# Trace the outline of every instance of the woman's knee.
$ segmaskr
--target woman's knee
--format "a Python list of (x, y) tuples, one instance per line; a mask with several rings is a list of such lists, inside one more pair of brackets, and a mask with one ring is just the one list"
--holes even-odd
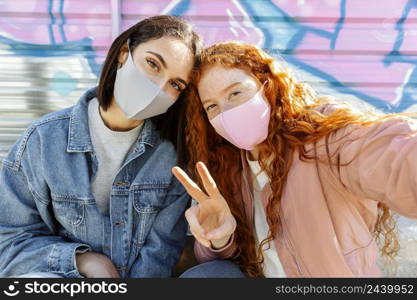
[(242, 278), (246, 277), (237, 264), (234, 263), (228, 260), (216, 260), (214, 261), (206, 262), (193, 267), (184, 272), (179, 278)]

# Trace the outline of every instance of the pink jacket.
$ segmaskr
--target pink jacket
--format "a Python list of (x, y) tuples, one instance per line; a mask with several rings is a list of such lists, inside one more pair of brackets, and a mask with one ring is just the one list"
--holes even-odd
[[(288, 277), (381, 277), (380, 271), (376, 264), (378, 249), (372, 232), (377, 220), (377, 207), (378, 201), (385, 203), (394, 211), (409, 218), (417, 218), (417, 135), (403, 136), (417, 130), (417, 121), (403, 117), (395, 117), (372, 125), (353, 130), (353, 124), (339, 130), (329, 139), (329, 151), (335, 150), (340, 146), (340, 162), (347, 162), (357, 156), (348, 166), (343, 166), (338, 170), (333, 165), (333, 172), (327, 164), (299, 160), (298, 152), (294, 153), (293, 161), (282, 196), (282, 208), (283, 232), (274, 241), (280, 260)], [(196, 241), (194, 249), (197, 260), (203, 262), (215, 259), (229, 259), (235, 250), (233, 235), (231, 241), (221, 249), (206, 248)], [(242, 194), (247, 215), (252, 221), (252, 193), (250, 171), (245, 158), (245, 154), (242, 150)], [(318, 143), (317, 154), (321, 157), (327, 157), (323, 139)], [(262, 192), (265, 206), (271, 190), (268, 184)], [(352, 142), (350, 137), (359, 137)], [(306, 148), (315, 151), (311, 145)]]

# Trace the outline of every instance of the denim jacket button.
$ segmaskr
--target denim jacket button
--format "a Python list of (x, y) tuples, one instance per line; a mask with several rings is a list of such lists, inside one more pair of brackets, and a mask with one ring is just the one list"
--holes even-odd
[(121, 186), (125, 186), (129, 184), (127, 182), (119, 181), (115, 183), (117, 184), (115, 185)]
[(124, 226), (125, 224), (126, 223), (119, 221), (121, 222), (115, 222), (114, 225), (119, 227), (120, 226)]

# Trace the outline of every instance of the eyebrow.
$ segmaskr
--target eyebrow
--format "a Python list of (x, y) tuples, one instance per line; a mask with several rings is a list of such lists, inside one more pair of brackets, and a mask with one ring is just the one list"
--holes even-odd
[(241, 84), (241, 82), (234, 82), (234, 83), (228, 86), (221, 91), (224, 92), (236, 86)]
[[(236, 86), (241, 84), (241, 82), (235, 82), (231, 84), (223, 89), (221, 92), (224, 92)], [(203, 105), (208, 102), (213, 100), (211, 99), (207, 99), (203, 101), (202, 102)]]
[[(161, 62), (165, 69), (166, 67), (167, 69), (167, 66), (166, 62), (163, 57), (159, 54), (155, 52), (151, 51), (146, 51), (146, 52), (151, 54), (157, 57)], [(189, 85), (188, 84), (184, 79), (178, 77), (178, 78), (175, 79), (179, 81), (185, 86)]]

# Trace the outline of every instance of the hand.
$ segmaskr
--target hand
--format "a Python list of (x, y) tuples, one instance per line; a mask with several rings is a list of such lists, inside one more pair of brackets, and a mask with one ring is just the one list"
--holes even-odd
[(198, 202), (198, 205), (190, 207), (185, 213), (186, 218), (190, 226), (190, 229), (195, 238), (206, 247), (210, 247), (210, 241), (215, 248), (220, 248), (226, 245), (236, 228), (236, 221), (232, 214), (226, 201), (219, 191), (216, 184), (204, 163), (198, 162), (196, 167), (208, 195), (202, 191), (196, 183), (190, 179), (186, 173), (180, 167), (173, 167), (172, 172), (182, 184), (190, 196)]
[(93, 252), (87, 252), (85, 253), (76, 253), (76, 262), (79, 273), (84, 276), (88, 278), (121, 278), (116, 268), (110, 259), (105, 255)]

